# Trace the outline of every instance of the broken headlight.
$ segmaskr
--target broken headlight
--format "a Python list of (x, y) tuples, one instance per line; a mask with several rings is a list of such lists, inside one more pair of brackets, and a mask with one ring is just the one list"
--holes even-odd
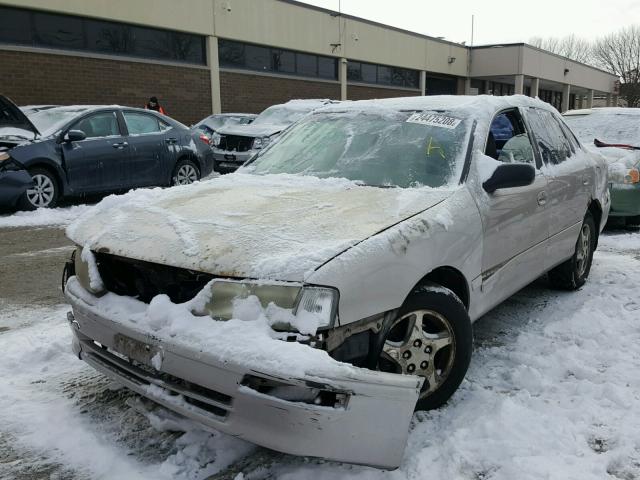
[(279, 330), (300, 330), (301, 322), (323, 328), (333, 326), (337, 310), (338, 294), (335, 289), (325, 287), (309, 286), (293, 283), (272, 283), (268, 284), (256, 282), (228, 280), (215, 280), (212, 285), (210, 298), (204, 307), (205, 313), (218, 320), (228, 320), (233, 317), (236, 301), (255, 296), (268, 316), (273, 313), (271, 320), (273, 327)]

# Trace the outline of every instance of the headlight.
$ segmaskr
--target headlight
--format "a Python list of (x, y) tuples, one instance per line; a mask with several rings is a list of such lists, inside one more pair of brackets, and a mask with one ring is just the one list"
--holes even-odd
[(89, 249), (78, 246), (77, 245), (75, 255), (75, 274), (81, 286), (86, 290), (95, 295), (100, 295), (105, 293), (105, 288), (100, 277), (94, 255)]
[(210, 140), (210, 144), (214, 146), (218, 146), (220, 142), (221, 138), (221, 135), (216, 132), (215, 132), (211, 135)]
[(263, 137), (261, 138), (256, 138), (254, 139), (252, 147), (255, 149), (265, 148), (270, 142), (270, 138), (268, 137)]
[(266, 284), (228, 280), (218, 280), (213, 283), (209, 300), (204, 306), (204, 311), (196, 313), (207, 314), (218, 320), (228, 320), (233, 317), (235, 301), (253, 296), (257, 298), (269, 319), (273, 328), (279, 330), (298, 330), (303, 334), (302, 330), (316, 330), (305, 326), (313, 326), (320, 328), (332, 326), (336, 315), (338, 296), (337, 290), (325, 287), (307, 286), (292, 283)]

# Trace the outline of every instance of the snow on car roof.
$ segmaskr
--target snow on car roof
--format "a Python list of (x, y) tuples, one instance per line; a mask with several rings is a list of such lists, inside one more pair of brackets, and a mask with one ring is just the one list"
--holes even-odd
[(640, 108), (610, 107), (596, 107), (591, 109), (576, 109), (567, 111), (562, 115), (567, 116), (574, 116), (595, 114), (612, 115), (629, 115), (640, 116)]

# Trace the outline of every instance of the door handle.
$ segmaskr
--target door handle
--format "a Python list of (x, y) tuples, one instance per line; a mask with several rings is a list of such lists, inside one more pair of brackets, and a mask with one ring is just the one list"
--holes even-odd
[(112, 145), (113, 148), (122, 149), (127, 146), (128, 146), (128, 143), (126, 142), (121, 142), (112, 144)]
[(165, 139), (165, 142), (169, 144), (175, 144), (177, 143), (177, 139), (175, 138), (169, 138)]
[(582, 179), (582, 184), (586, 186), (590, 184), (588, 175), (584, 175)]
[(537, 201), (538, 205), (542, 206), (546, 204), (547, 200), (547, 195), (545, 191), (542, 191), (538, 193), (537, 197)]

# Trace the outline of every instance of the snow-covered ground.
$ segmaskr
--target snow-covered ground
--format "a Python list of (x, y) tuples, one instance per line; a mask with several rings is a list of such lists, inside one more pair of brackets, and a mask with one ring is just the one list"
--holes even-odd
[(260, 479), (420, 479), (424, 478), (471, 479), (640, 479), (640, 286), (640, 233), (616, 233), (603, 235), (587, 285), (574, 294), (549, 290), (544, 279), (528, 287), (475, 323), (476, 349), (467, 378), (449, 404), (438, 411), (415, 414), (403, 465), (393, 472), (276, 454), (224, 435), (208, 433), (148, 405), (123, 389), (118, 389), (71, 355), (64, 305), (37, 308), (18, 305), (0, 305), (0, 478), (143, 479), (190, 479), (217, 478)]
[(91, 205), (76, 205), (72, 206), (49, 209), (42, 208), (32, 211), (21, 211), (0, 215), (0, 228), (13, 227), (59, 226), (63, 227), (71, 223), (84, 213), (94, 207)]

